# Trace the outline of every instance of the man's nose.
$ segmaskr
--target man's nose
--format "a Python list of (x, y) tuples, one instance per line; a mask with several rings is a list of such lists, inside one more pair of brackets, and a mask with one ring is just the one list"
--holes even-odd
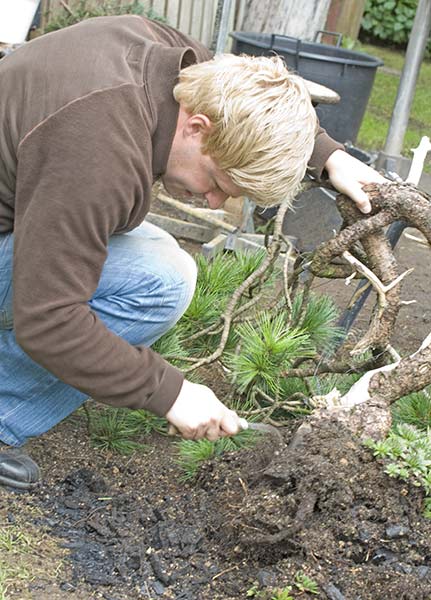
[(208, 192), (205, 196), (207, 201), (210, 208), (211, 209), (215, 209), (213, 210), (220, 208), (224, 203), (228, 197), (228, 196), (229, 195), (222, 191), (219, 191), (215, 192)]

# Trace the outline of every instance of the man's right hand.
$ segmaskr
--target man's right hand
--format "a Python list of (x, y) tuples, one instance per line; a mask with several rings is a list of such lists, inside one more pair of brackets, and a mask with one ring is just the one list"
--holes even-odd
[(237, 414), (220, 402), (212, 391), (206, 386), (184, 380), (180, 393), (173, 405), (166, 415), (167, 420), (175, 427), (184, 439), (199, 439), (206, 438), (211, 441), (238, 433), (241, 429), (240, 420)]
[(380, 184), (389, 183), (379, 172), (358, 160), (343, 150), (338, 149), (329, 156), (325, 165), (331, 183), (338, 191), (345, 194), (351, 198), (361, 212), (368, 214), (371, 210), (371, 205), (368, 195), (363, 191), (362, 187), (367, 184), (374, 183)]

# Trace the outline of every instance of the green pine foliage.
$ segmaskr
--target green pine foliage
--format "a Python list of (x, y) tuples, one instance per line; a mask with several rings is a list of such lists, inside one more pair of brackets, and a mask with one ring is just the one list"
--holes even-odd
[[(239, 278), (237, 284), (238, 285), (254, 272), (262, 263), (266, 256), (266, 250), (262, 249), (255, 252), (249, 253), (244, 252), (236, 254), (236, 260)], [(273, 283), (274, 279), (273, 277), (269, 277), (268, 284)], [(276, 274), (278, 270), (274, 270), (274, 274)]]
[(229, 365), (233, 372), (236, 385), (242, 394), (256, 385), (269, 394), (279, 396), (281, 389), (282, 373), (291, 365), (292, 361), (299, 357), (308, 357), (313, 355), (313, 351), (309, 343), (309, 337), (306, 332), (296, 329), (290, 329), (288, 325), (288, 314), (284, 311), (272, 316), (270, 312), (264, 311), (253, 321), (248, 321), (237, 326), (237, 331), (241, 346), (241, 351), (230, 356)]
[[(194, 296), (186, 312), (174, 329), (177, 339), (182, 346), (182, 351), (189, 356), (196, 357), (212, 353), (217, 347), (220, 341), (221, 330), (196, 338), (188, 339), (194, 334), (216, 324), (225, 310), (232, 295), (239, 285), (253, 272), (259, 267), (266, 255), (266, 251), (264, 249), (255, 253), (219, 254), (211, 260), (206, 259), (203, 255), (197, 255), (198, 278)], [(237, 340), (234, 328), (231, 329), (226, 348), (233, 348)], [(164, 342), (165, 336), (153, 347), (169, 360), (169, 355), (158, 349)], [(265, 284), (269, 289), (273, 284), (273, 280), (269, 279)], [(176, 356), (182, 355), (175, 351)], [(169, 331), (167, 335), (173, 335)]]
[[(255, 318), (237, 326), (236, 331), (240, 341), (240, 351), (229, 356), (229, 366), (233, 372), (233, 378), (241, 394), (257, 386), (270, 395), (277, 397), (285, 397), (298, 392), (308, 394), (304, 383), (295, 378), (292, 382), (283, 375), (296, 359), (315, 356), (319, 352), (328, 352), (335, 344), (342, 334), (340, 329), (336, 327), (337, 311), (331, 299), (324, 296), (310, 295), (307, 304), (301, 314), (302, 294), (298, 294), (294, 300), (290, 320), (287, 311), (282, 311), (277, 314), (263, 311)], [(291, 327), (290, 322), (296, 323), (296, 327)]]
[(207, 328), (217, 322), (220, 314), (220, 310), (224, 309), (225, 300), (216, 289), (212, 290), (204, 286), (198, 280), (194, 296), (186, 312), (183, 316), (181, 322), (181, 328), (186, 331), (193, 332), (199, 329)]
[(288, 399), (294, 395), (301, 395), (308, 397), (309, 395), (309, 389), (307, 384), (303, 378), (293, 377), (287, 378), (282, 378), (280, 382), (280, 397)]
[(108, 409), (102, 412), (93, 412), (90, 425), (91, 439), (94, 446), (104, 451), (108, 451), (126, 455), (139, 451), (145, 450), (145, 445), (133, 439), (140, 433), (140, 426), (135, 422), (131, 422), (129, 418), (131, 413), (124, 409)]
[[(201, 287), (203, 291), (214, 292), (218, 297), (227, 295), (233, 292), (241, 282), (246, 268), (244, 262), (248, 263), (252, 255), (248, 254), (244, 255), (228, 254), (219, 253), (211, 260), (206, 259), (203, 255), (197, 255), (196, 259), (199, 275), (198, 283)], [(259, 253), (258, 265), (264, 259), (264, 253)], [(225, 298), (223, 302), (224, 303), (229, 298)]]
[(420, 392), (414, 393), (402, 398), (394, 403), (392, 411), (393, 418), (395, 423), (407, 423), (413, 425), (417, 428), (424, 431), (431, 427), (431, 385), (429, 387)]
[(215, 456), (215, 443), (205, 439), (195, 441), (193, 440), (182, 440), (177, 443), (178, 455), (177, 462), (183, 472), (181, 479), (185, 481), (193, 479), (203, 463), (211, 459)]
[(247, 429), (232, 437), (222, 438), (214, 442), (204, 439), (195, 441), (193, 440), (182, 440), (177, 443), (179, 455), (177, 462), (183, 473), (182, 478), (183, 482), (194, 478), (202, 464), (207, 461), (226, 452), (230, 452), (245, 448), (249, 448), (253, 446), (259, 437), (259, 433)]
[[(248, 320), (234, 325), (231, 329), (225, 350), (221, 360), (236, 391), (229, 403), (235, 410), (246, 410), (251, 407), (253, 394), (256, 387), (272, 397), (286, 399), (295, 394), (297, 398), (309, 396), (309, 390), (305, 382), (296, 378), (285, 379), (284, 373), (297, 359), (314, 357), (317, 353), (329, 352), (341, 335), (340, 329), (336, 327), (337, 311), (334, 304), (330, 298), (313, 294), (308, 297), (306, 306), (302, 309), (303, 298), (300, 292), (293, 302), (291, 315), (287, 310), (277, 312), (264, 310), (264, 299), (249, 315)], [(195, 295), (188, 309), (176, 326), (156, 343), (153, 348), (180, 368), (191, 364), (181, 358), (206, 356), (215, 351), (220, 341), (221, 327), (206, 334), (196, 337), (199, 332), (217, 324), (235, 290), (252, 273), (261, 265), (267, 253), (263, 250), (255, 253), (220, 254), (210, 261), (201, 255), (197, 256), (198, 277)], [(276, 272), (264, 283), (263, 297), (273, 297)], [(309, 409), (305, 405), (298, 408), (298, 414), (308, 413)], [(316, 394), (319, 387), (317, 378), (313, 378), (316, 382)], [(298, 322), (292, 327), (291, 322)]]
[(152, 345), (152, 349), (164, 357), (168, 361), (175, 366), (180, 366), (182, 363), (182, 359), (189, 357), (189, 353), (185, 348), (184, 340), (182, 336), (181, 328), (175, 327), (167, 332)]
[(298, 293), (295, 298), (292, 305), (292, 322), (308, 333), (310, 342), (311, 342), (316, 352), (330, 352), (333, 348), (336, 342), (343, 337), (344, 333), (342, 329), (336, 326), (336, 321), (338, 317), (338, 310), (330, 297), (313, 294), (310, 294), (305, 308), (302, 315), (300, 315), (303, 299), (303, 293)]
[(165, 435), (167, 431), (167, 424), (166, 419), (157, 416), (145, 410), (134, 410), (106, 407), (107, 408), (93, 407), (82, 411), (87, 414), (89, 432), (93, 446), (102, 450), (126, 455), (138, 451), (146, 451), (146, 446), (140, 439), (154, 432)]
[(153, 432), (156, 432), (165, 435), (167, 432), (167, 422), (165, 418), (161, 417), (142, 409), (136, 410), (127, 410), (127, 422), (132, 428), (136, 427), (137, 432), (141, 435), (147, 436)]

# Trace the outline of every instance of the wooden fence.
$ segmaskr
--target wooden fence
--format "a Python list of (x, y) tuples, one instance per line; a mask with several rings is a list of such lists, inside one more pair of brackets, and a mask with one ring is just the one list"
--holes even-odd
[[(323, 29), (337, 31), (355, 39), (358, 33), (361, 19), (364, 10), (365, 0), (233, 0), (229, 24), (229, 30), (251, 31), (282, 34), (313, 41), (315, 31)], [(210, 47), (213, 40), (215, 18), (218, 0), (142, 0), (145, 6), (166, 19), (169, 24), (194, 37)], [(41, 27), (45, 26), (50, 16), (72, 10), (79, 4), (80, 0), (41, 0)], [(105, 2), (111, 4), (130, 4), (132, 0), (84, 0), (90, 5)], [(226, 51), (230, 49), (229, 42)]]
[[(146, 0), (145, 6), (166, 19), (167, 23), (203, 42), (206, 46), (210, 46), (212, 41), (217, 4), (217, 0)], [(74, 9), (80, 0), (41, 0), (41, 26), (43, 27), (53, 15)], [(231, 12), (229, 29), (234, 30), (236, 22), (240, 22), (244, 8), (245, 0), (234, 0)], [(129, 4), (131, 0), (118, 0), (118, 4)], [(104, 0), (87, 0), (95, 4)]]

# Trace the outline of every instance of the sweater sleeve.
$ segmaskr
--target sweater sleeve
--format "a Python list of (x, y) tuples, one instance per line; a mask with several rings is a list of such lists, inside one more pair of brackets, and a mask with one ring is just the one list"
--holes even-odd
[(94, 93), (67, 106), (41, 124), (26, 136), (19, 146), (16, 203), (14, 268), (14, 325), (18, 342), (27, 354), (61, 380), (97, 400), (116, 406), (148, 409), (160, 415), (165, 414), (176, 399), (184, 377), (152, 350), (141, 346), (134, 347), (110, 331), (90, 308), (88, 303), (96, 290), (107, 254), (108, 236), (141, 222), (149, 206), (152, 181), (150, 131), (138, 97), (140, 92), (129, 93), (130, 86), (121, 86), (115, 90)]
[(339, 149), (344, 150), (344, 146), (330, 137), (322, 127), (319, 127), (316, 135), (314, 148), (308, 164), (308, 169), (311, 175), (317, 179), (321, 179), (325, 165), (329, 157), (335, 150)]

